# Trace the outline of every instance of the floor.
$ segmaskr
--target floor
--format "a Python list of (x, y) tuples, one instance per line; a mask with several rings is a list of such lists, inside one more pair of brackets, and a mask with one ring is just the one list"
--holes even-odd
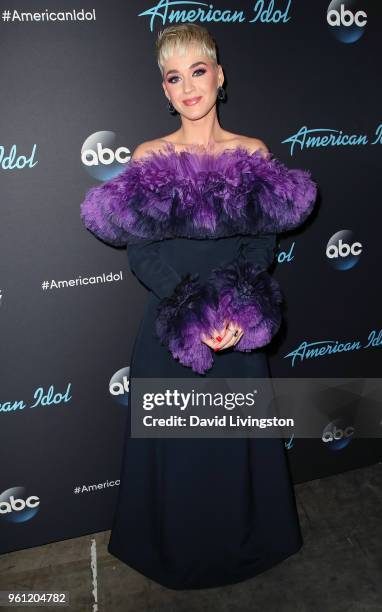
[[(71, 604), (65, 609), (81, 612), (261, 612), (382, 612), (382, 463), (297, 485), (295, 489), (305, 546), (301, 550), (278, 565), (252, 579), (231, 586), (197, 591), (174, 591), (160, 586), (119, 561), (107, 552), (108, 531), (25, 550), (6, 554), (0, 556), (0, 590), (21, 589), (70, 591)], [(0, 605), (0, 610), (19, 611), (38, 607), (5, 607)]]

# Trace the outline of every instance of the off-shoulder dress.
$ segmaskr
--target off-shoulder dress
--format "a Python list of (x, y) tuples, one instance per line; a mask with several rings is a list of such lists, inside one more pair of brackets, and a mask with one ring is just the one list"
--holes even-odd
[[(316, 201), (317, 187), (308, 170), (290, 169), (271, 154), (251, 153), (241, 146), (214, 154), (183, 150), (179, 152), (170, 143), (165, 149), (131, 160), (120, 174), (100, 185), (89, 189), (81, 205), (81, 217), (87, 229), (109, 245), (126, 246), (130, 270), (148, 290), (148, 297), (133, 348), (130, 365), (130, 384), (134, 385), (134, 378), (270, 377), (266, 348), (279, 329), (282, 319), (283, 294), (278, 283), (269, 272), (275, 254), (277, 235), (301, 225), (310, 214)], [(144, 575), (171, 589), (199, 589), (235, 583), (254, 576), (298, 551), (303, 543), (284, 442), (281, 438), (132, 438), (128, 414), (119, 491), (108, 549), (110, 553)], [(234, 347), (216, 353), (198, 338), (227, 317), (244, 328), (244, 334)]]

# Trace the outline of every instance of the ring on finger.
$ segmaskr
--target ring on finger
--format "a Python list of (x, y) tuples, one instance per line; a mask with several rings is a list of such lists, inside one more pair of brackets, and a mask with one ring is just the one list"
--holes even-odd
[(227, 329), (232, 332), (234, 337), (235, 337), (239, 334), (239, 330), (235, 329), (237, 330), (234, 330), (230, 328)]

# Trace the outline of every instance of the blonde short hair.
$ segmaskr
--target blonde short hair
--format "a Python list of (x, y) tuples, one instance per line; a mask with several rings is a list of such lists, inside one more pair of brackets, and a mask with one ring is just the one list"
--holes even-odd
[(206, 55), (217, 65), (217, 53), (216, 44), (212, 36), (206, 28), (197, 24), (191, 23), (186, 23), (173, 26), (170, 26), (159, 32), (156, 43), (157, 53), (157, 59), (159, 68), (163, 78), (163, 66), (175, 50), (181, 54), (185, 54), (189, 45), (194, 44), (199, 52)]

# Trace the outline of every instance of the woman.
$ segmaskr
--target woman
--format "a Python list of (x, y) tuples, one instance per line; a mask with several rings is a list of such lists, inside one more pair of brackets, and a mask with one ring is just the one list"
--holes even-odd
[[(157, 38), (158, 61), (170, 110), (177, 109), (181, 126), (174, 133), (138, 146), (124, 171), (101, 186), (90, 188), (80, 209), (86, 228), (110, 245), (126, 245), (131, 270), (150, 293), (133, 349), (130, 376), (142, 378), (270, 377), (265, 348), (280, 327), (282, 294), (277, 282), (267, 273), (274, 257), (277, 233), (299, 226), (312, 211), (317, 191), (308, 171), (290, 170), (274, 158), (261, 140), (234, 134), (220, 128), (215, 103), (224, 96), (222, 67), (217, 63), (215, 43), (207, 30), (193, 23), (166, 28)], [(131, 438), (129, 423), (122, 465), (120, 490), (108, 551), (125, 563), (170, 589), (198, 589), (239, 582), (267, 569), (300, 549), (302, 540), (283, 441), (278, 438)]]

